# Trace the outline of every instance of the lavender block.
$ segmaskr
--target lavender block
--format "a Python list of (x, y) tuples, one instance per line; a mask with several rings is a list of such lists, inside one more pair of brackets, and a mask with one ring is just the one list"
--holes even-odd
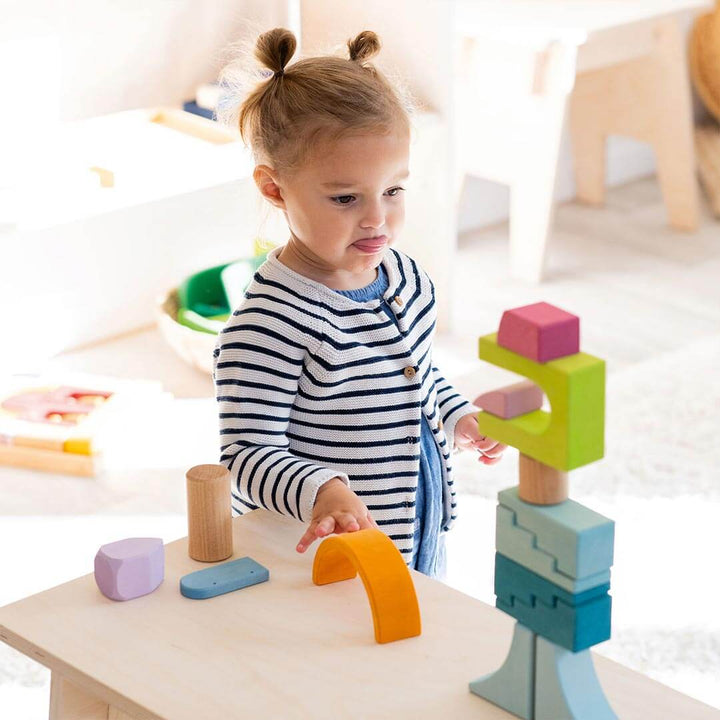
[(164, 577), (164, 546), (161, 538), (128, 538), (101, 546), (95, 557), (94, 572), (96, 583), (103, 594), (112, 600), (125, 601), (151, 593), (160, 585)]

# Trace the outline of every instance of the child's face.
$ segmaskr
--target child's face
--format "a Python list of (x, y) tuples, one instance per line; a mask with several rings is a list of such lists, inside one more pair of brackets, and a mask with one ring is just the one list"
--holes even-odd
[[(343, 138), (323, 145), (323, 149), (314, 153), (303, 166), (288, 178), (276, 180), (279, 197), (272, 201), (284, 210), (289, 228), (314, 266), (329, 273), (363, 273), (378, 265), (388, 247), (397, 239), (404, 222), (404, 182), (408, 175), (409, 137), (407, 133), (386, 135), (363, 135)], [(267, 197), (267, 187), (262, 193)]]

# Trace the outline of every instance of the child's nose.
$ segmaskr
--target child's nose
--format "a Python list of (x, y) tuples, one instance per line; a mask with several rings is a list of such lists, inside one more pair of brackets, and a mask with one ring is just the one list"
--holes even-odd
[(368, 227), (377, 228), (382, 226), (385, 221), (385, 213), (381, 203), (376, 203), (368, 206), (361, 222), (361, 227)]

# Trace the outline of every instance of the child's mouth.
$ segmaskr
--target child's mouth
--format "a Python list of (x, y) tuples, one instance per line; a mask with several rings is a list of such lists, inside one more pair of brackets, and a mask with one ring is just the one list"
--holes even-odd
[(376, 253), (384, 247), (387, 243), (387, 237), (383, 235), (378, 237), (363, 239), (357, 241), (352, 245), (362, 252), (367, 253)]

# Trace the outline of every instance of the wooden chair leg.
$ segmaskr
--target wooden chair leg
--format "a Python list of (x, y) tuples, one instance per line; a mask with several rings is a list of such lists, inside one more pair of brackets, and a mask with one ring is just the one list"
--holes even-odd
[(669, 225), (680, 230), (693, 231), (697, 229), (699, 218), (698, 200), (693, 141), (693, 118), (684, 39), (676, 22), (669, 20), (658, 24), (656, 30), (657, 50), (654, 56), (657, 80), (657, 98), (654, 148), (656, 153), (658, 177), (667, 210)]
[(601, 206), (605, 200), (606, 164), (606, 136), (588, 104), (576, 101), (578, 96), (574, 93), (571, 97), (569, 119), (577, 200), (593, 206)]
[(556, 98), (554, 103), (548, 105), (537, 135), (536, 142), (527, 151), (524, 166), (512, 181), (510, 189), (510, 264), (512, 277), (539, 283), (543, 278), (546, 260), (546, 249), (554, 212), (554, 199), (561, 138), (563, 132), (566, 98)]

